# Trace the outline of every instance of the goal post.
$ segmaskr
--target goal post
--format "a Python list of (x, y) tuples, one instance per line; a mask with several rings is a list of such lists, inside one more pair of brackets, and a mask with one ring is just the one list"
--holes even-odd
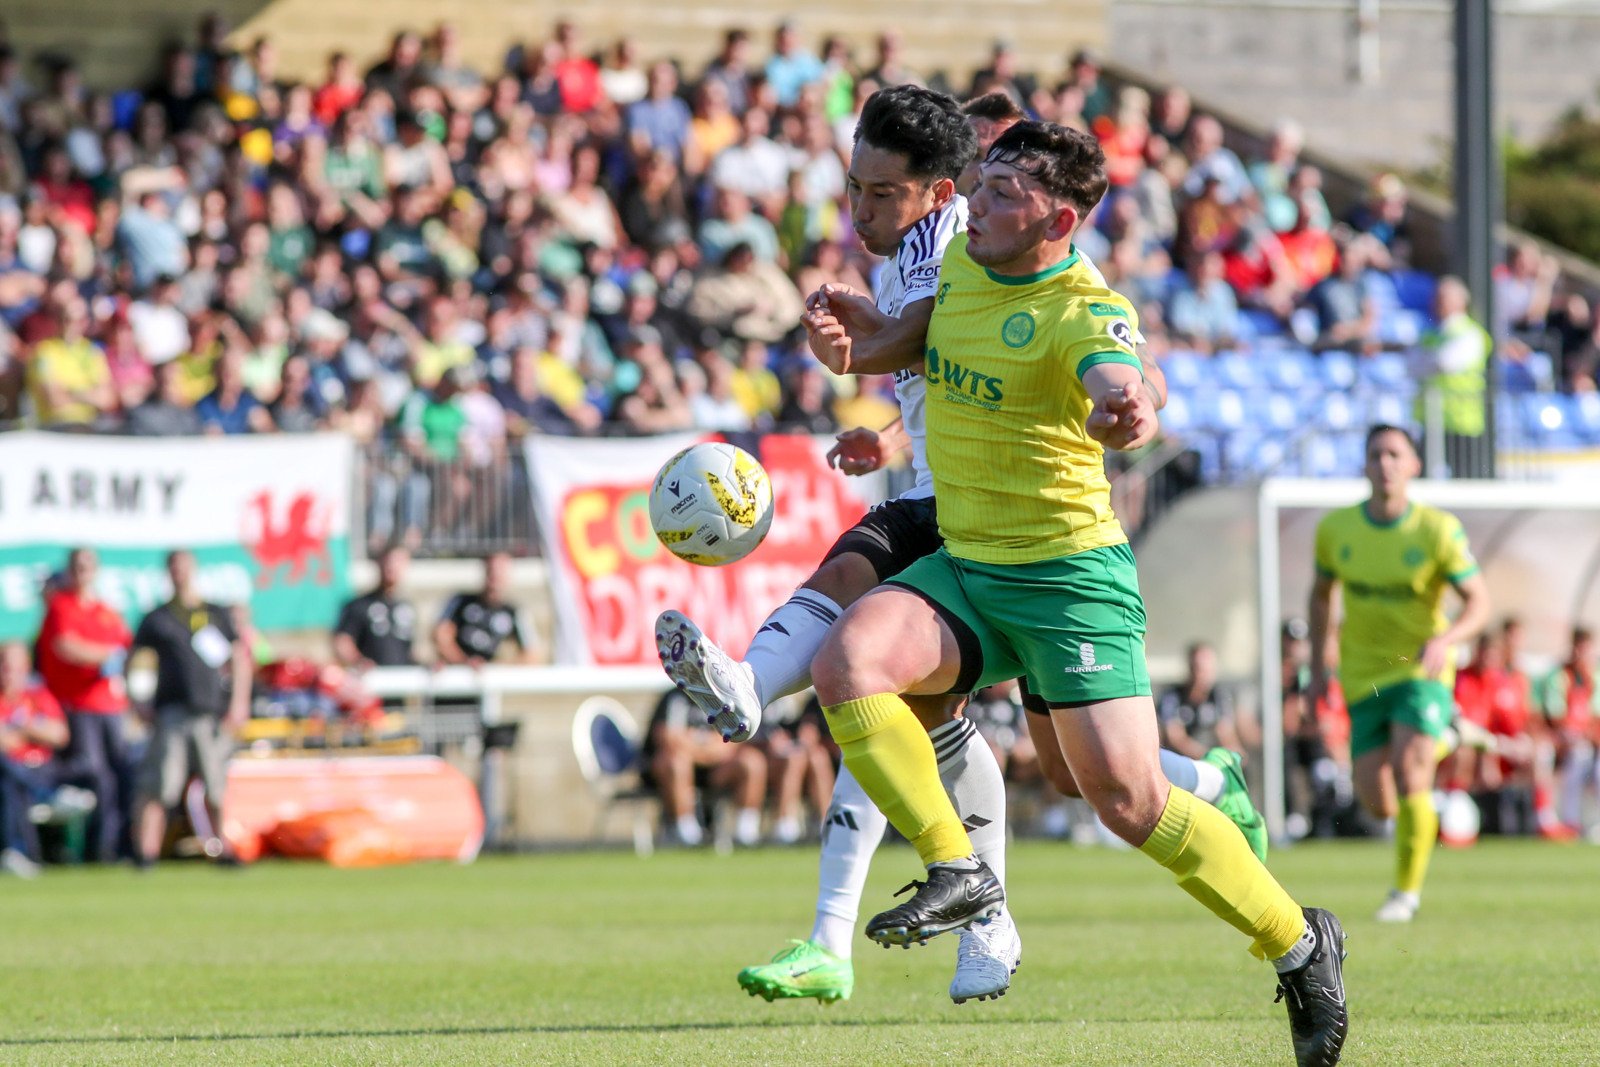
[[(1461, 519), (1490, 589), (1494, 619), (1514, 614), (1524, 620), (1530, 654), (1553, 664), (1564, 651), (1569, 629), (1578, 622), (1600, 623), (1600, 475), (1557, 482), (1453, 481), (1419, 480), (1411, 486), (1412, 499), (1451, 511)], [(1274, 838), (1284, 835), (1286, 806), (1280, 639), (1280, 626), (1285, 619), (1306, 614), (1312, 579), (1314, 525), (1326, 511), (1363, 501), (1371, 492), (1365, 479), (1273, 478), (1260, 483), (1257, 498), (1257, 596), (1260, 662), (1259, 682), (1265, 816)]]

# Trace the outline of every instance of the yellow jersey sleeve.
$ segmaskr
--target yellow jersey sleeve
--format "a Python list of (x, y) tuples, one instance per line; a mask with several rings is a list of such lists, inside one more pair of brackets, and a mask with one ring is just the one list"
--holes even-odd
[(1138, 327), (1137, 312), (1121, 295), (1107, 290), (1092, 299), (1079, 300), (1072, 309), (1065, 336), (1070, 339), (1064, 355), (1080, 381), (1093, 366), (1105, 363), (1124, 363), (1142, 371), (1136, 347), (1143, 339)]
[(1465, 530), (1457, 517), (1446, 512), (1440, 512), (1436, 554), (1440, 573), (1452, 584), (1458, 584), (1478, 572), (1479, 566), (1471, 551)]

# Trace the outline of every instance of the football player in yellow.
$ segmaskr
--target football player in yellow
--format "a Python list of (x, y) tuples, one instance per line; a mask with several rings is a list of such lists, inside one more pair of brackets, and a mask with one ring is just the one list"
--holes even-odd
[[(1491, 612), (1488, 591), (1458, 519), (1447, 512), (1411, 501), (1407, 489), (1422, 468), (1417, 448), (1404, 429), (1376, 424), (1366, 435), (1366, 474), (1372, 489), (1368, 501), (1328, 513), (1317, 526), (1315, 545), (1316, 578), (1310, 602), (1313, 700), (1321, 697), (1330, 676), (1332, 608), (1334, 587), (1342, 587), (1344, 620), (1339, 628), (1338, 673), (1349, 709), (1356, 791), (1364, 806), (1378, 818), (1395, 818), (1396, 875), (1393, 889), (1377, 913), (1379, 922), (1409, 922), (1414, 917), (1440, 824), (1432, 796), (1439, 741), (1454, 719), (1453, 683), (1455, 648), (1476, 638)], [(1445, 592), (1453, 587), (1464, 601), (1454, 623), (1442, 611)]]
[(848, 767), (893, 825), (916, 847), (929, 872), (910, 900), (872, 919), (867, 935), (887, 945), (920, 941), (983, 918), (998, 909), (1004, 892), (973, 851), (937, 776), (933, 748), (901, 695), (970, 691), (992, 681), (1021, 676), (1048, 707), (1062, 753), (1083, 795), (1110, 829), (1171, 871), (1185, 890), (1251, 939), (1254, 953), (1273, 961), (1288, 1006), (1297, 1061), (1300, 1065), (1337, 1063), (1348, 1026), (1342, 983), (1343, 931), (1331, 913), (1301, 907), (1278, 885), (1227, 818), (1162, 776), (1154, 706), (1144, 660), (1144, 611), (1131, 552), (1111, 507), (1101, 448), (1138, 448), (1156, 433), (1155, 411), (1136, 356), (1137, 314), (1126, 300), (1100, 283), (1073, 250), (1074, 233), (1105, 192), (1104, 156), (1094, 138), (1054, 124), (1023, 122), (1009, 129), (989, 150), (970, 206), (969, 227), (947, 250), (927, 336), (927, 443), (944, 545), (855, 603), (835, 625), (812, 666), (816, 689)]

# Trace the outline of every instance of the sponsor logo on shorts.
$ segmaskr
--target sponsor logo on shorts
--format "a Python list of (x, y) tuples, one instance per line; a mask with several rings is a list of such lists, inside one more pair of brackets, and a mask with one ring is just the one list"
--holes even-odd
[(1096, 651), (1093, 644), (1089, 642), (1083, 642), (1079, 647), (1080, 665), (1066, 667), (1063, 672), (1076, 674), (1101, 672), (1114, 670), (1116, 665), (1096, 663)]

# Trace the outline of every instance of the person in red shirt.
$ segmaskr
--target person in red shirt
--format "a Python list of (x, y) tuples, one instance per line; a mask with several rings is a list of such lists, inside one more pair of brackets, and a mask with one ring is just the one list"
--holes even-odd
[(312, 109), (316, 119), (329, 129), (341, 115), (360, 101), (365, 92), (365, 86), (351, 57), (343, 51), (336, 51), (329, 57), (327, 80), (314, 92)]
[(605, 101), (598, 64), (591, 58), (581, 53), (576, 27), (570, 22), (564, 20), (556, 24), (554, 36), (556, 44), (561, 48), (561, 58), (553, 65), (553, 72), (557, 80), (564, 110), (573, 114), (586, 114), (599, 106)]
[(109, 862), (125, 852), (126, 806), (123, 797), (128, 774), (128, 757), (122, 722), (128, 703), (123, 673), (132, 636), (120, 614), (93, 593), (99, 562), (92, 548), (73, 549), (61, 589), (49, 595), (36, 644), (38, 667), (47, 687), (66, 712), (71, 735), (67, 758), (75, 776), (82, 779), (96, 795), (97, 807), (90, 825), (96, 858)]
[(54, 757), (69, 741), (68, 723), (57, 701), (43, 687), (32, 682), (29, 653), (22, 643), (10, 642), (0, 646), (0, 829), (5, 847), (0, 854), (0, 868), (26, 878), (36, 873), (40, 855), (37, 835), (28, 813), (32, 805), (47, 800), (60, 783), (61, 767)]

